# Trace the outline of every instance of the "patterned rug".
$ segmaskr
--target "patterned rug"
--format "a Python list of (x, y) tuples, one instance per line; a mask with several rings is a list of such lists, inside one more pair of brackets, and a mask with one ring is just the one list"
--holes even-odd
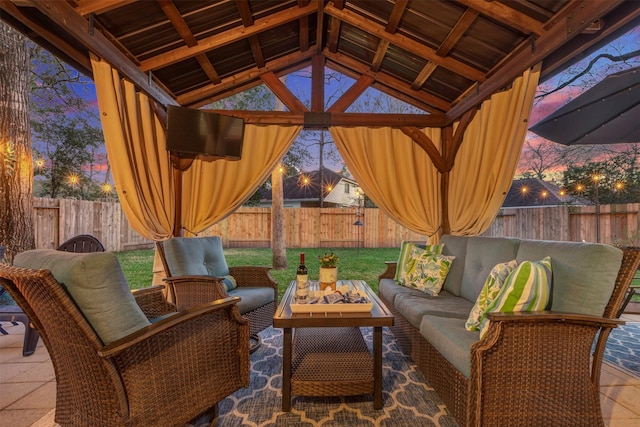
[(607, 341), (607, 345), (605, 349), (604, 358), (605, 362), (615, 367), (636, 377), (640, 378), (640, 322), (630, 322), (626, 324), (613, 329)]
[[(399, 350), (390, 331), (384, 327), (383, 340), (383, 410), (373, 410), (372, 395), (349, 397), (329, 397), (325, 398), (292, 396), (292, 412), (286, 413), (281, 411), (282, 359), (282, 329), (268, 328), (260, 334), (263, 340), (262, 346), (251, 356), (251, 379), (250, 388), (242, 389), (220, 402), (220, 413), (219, 426), (354, 426), (458, 426), (440, 399), (418, 371), (416, 365)], [(372, 328), (362, 328), (363, 334), (370, 348), (372, 340)]]

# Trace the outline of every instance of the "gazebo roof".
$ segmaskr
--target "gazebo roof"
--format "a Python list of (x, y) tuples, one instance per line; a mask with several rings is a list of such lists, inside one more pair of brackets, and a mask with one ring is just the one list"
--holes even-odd
[[(640, 3), (635, 1), (531, 0), (488, 1), (484, 0), (375, 0), (235, 0), (196, 1), (66, 0), (13, 1), (2, 0), (0, 17), (83, 72), (91, 75), (90, 52), (110, 62), (125, 76), (161, 103), (197, 107), (264, 83), (281, 99), (291, 112), (314, 113), (325, 112), (321, 80), (325, 66), (356, 79), (354, 86), (326, 112), (340, 114), (370, 85), (427, 112), (430, 121), (415, 124), (440, 126), (449, 125), (494, 93), (506, 87), (527, 68), (543, 59), (542, 78), (552, 75), (597, 46), (640, 23)], [(305, 106), (279, 82), (278, 77), (313, 65), (311, 106)], [(302, 121), (307, 124), (324, 126), (337, 123), (337, 116), (307, 114)], [(339, 124), (358, 124), (348, 120)]]

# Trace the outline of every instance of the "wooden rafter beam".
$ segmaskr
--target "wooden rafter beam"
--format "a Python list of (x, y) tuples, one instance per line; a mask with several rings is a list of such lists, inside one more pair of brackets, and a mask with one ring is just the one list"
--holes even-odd
[(331, 52), (337, 52), (341, 23), (339, 19), (332, 17), (330, 20), (327, 47)]
[(491, 2), (484, 0), (459, 0), (459, 2), (477, 11), (500, 21), (509, 26), (517, 29), (525, 34), (534, 34), (538, 36), (544, 33), (544, 29), (542, 23), (499, 2)]
[(380, 40), (380, 41), (377, 47), (376, 52), (372, 61), (371, 70), (375, 72), (379, 71), (380, 68), (390, 44), (390, 42), (386, 40)]
[(141, 70), (147, 71), (164, 67), (175, 63), (238, 41), (277, 27), (291, 21), (297, 20), (304, 16), (309, 15), (317, 11), (316, 4), (310, 4), (304, 7), (288, 9), (257, 20), (249, 27), (237, 27), (203, 39), (194, 47), (184, 46), (164, 53), (141, 62)]
[(447, 56), (451, 50), (478, 16), (479, 12), (472, 9), (467, 9), (458, 20), (438, 49), (436, 51), (437, 56)]
[(396, 32), (397, 28), (406, 8), (408, 4), (408, 0), (397, 0), (394, 6), (389, 19), (387, 25), (385, 29), (387, 32), (392, 34)]
[[(380, 127), (394, 127), (398, 128), (405, 127), (425, 128), (426, 127), (440, 127), (443, 123), (441, 119), (432, 116), (419, 114), (384, 114), (362, 113), (326, 113), (328, 120), (327, 126), (346, 126), (353, 127), (357, 126)], [(246, 124), (271, 125), (296, 126), (305, 124), (305, 116), (304, 112), (292, 112), (233, 110), (206, 110), (213, 112), (232, 116), (244, 119)]]
[[(164, 13), (178, 33), (185, 42), (187, 46), (191, 47), (197, 45), (197, 40), (172, 0), (157, 0), (157, 1)], [(211, 82), (215, 84), (220, 83), (220, 77), (213, 65), (205, 54), (198, 54), (195, 58)]]
[(323, 50), (323, 37), (325, 28), (324, 27), (324, 2), (320, 0), (314, 0), (317, 13), (316, 14), (317, 25), (316, 28), (316, 52), (319, 53)]
[(68, 33), (72, 36), (87, 49), (108, 62), (118, 70), (120, 74), (130, 80), (151, 97), (163, 105), (176, 105), (175, 101), (171, 96), (154, 84), (148, 76), (144, 73), (124, 54), (115, 48), (109, 40), (99, 31), (95, 31), (91, 35), (89, 29), (89, 22), (75, 11), (67, 2), (52, 0), (39, 0), (32, 5), (58, 25), (67, 29)]
[[(485, 82), (481, 83), (475, 91), (453, 107), (446, 114), (448, 124), (452, 123), (468, 110), (477, 107), (480, 103), (508, 85), (528, 68), (539, 62), (572, 38), (580, 34), (583, 29), (595, 20), (603, 16), (624, 0), (595, 1), (587, 2), (576, 0), (571, 4), (572, 9), (565, 19), (558, 20), (543, 34), (535, 42), (535, 50), (530, 49), (530, 41), (525, 41), (522, 46), (507, 57)], [(635, 11), (640, 15), (640, 7)]]
[(314, 54), (311, 61), (312, 66), (311, 89), (311, 111), (316, 112), (320, 112), (324, 111), (324, 89), (325, 67), (325, 61), (323, 56), (318, 54)]
[(291, 111), (300, 111), (305, 112), (309, 110), (285, 85), (272, 71), (260, 76), (263, 81), (276, 96)]
[(177, 96), (178, 102), (182, 105), (192, 105), (210, 99), (220, 99), (231, 95), (229, 92), (235, 88), (255, 79), (259, 80), (261, 75), (267, 73), (272, 72), (278, 74), (281, 70), (296, 64), (305, 63), (313, 55), (312, 49), (305, 52), (296, 52), (274, 60), (267, 62), (263, 68), (255, 67), (227, 78), (223, 78), (220, 84), (209, 84), (197, 89), (181, 95)]
[(403, 133), (408, 136), (426, 152), (430, 158), (432, 162), (439, 172), (444, 173), (446, 169), (445, 161), (431, 139), (416, 127), (410, 126), (400, 127), (400, 129)]
[(427, 62), (414, 81), (411, 85), (411, 90), (419, 90), (437, 67), (437, 65), (432, 62)]
[(444, 156), (446, 170), (449, 171), (453, 168), (458, 151), (462, 143), (465, 131), (475, 116), (477, 109), (473, 109), (468, 111), (464, 114), (459, 122), (455, 132), (447, 143), (451, 143), (444, 152)]
[(309, 18), (310, 17), (306, 16), (298, 19), (299, 24), (299, 40), (300, 50), (304, 52), (309, 48)]
[(416, 41), (400, 34), (391, 34), (385, 31), (385, 27), (371, 21), (364, 17), (350, 11), (338, 9), (329, 4), (325, 8), (325, 12), (331, 16), (363, 30), (383, 40), (386, 40), (395, 45), (415, 55), (428, 61), (432, 61), (437, 64), (447, 69), (474, 81), (482, 81), (487, 80), (483, 72), (450, 57), (441, 57), (436, 55), (435, 51)]
[(363, 75), (347, 90), (342, 95), (327, 111), (330, 112), (343, 112), (373, 83), (373, 79), (371, 76)]
[[(236, 0), (236, 5), (240, 15), (243, 24), (246, 28), (250, 27), (254, 25), (254, 21), (252, 13), (250, 7), (249, 2), (245, 0)], [(261, 46), (257, 35), (253, 35), (248, 38), (253, 57), (258, 67), (264, 67), (265, 61)]]
[(75, 9), (78, 14), (85, 16), (94, 13), (98, 14), (107, 12), (118, 8), (134, 2), (135, 0), (75, 0), (78, 5)]
[(452, 106), (446, 101), (422, 91), (416, 91), (412, 90), (409, 84), (385, 73), (381, 72), (372, 72), (367, 65), (345, 55), (338, 53), (332, 53), (325, 49), (325, 56), (340, 64), (353, 70), (362, 75), (367, 75), (373, 78), (375, 81), (392, 88), (400, 92), (404, 92), (408, 96), (416, 99), (425, 105), (430, 105), (432, 108), (426, 111), (448, 111)]

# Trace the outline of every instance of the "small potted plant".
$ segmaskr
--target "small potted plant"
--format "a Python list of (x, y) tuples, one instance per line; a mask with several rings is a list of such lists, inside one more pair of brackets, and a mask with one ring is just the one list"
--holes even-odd
[(327, 253), (325, 252), (323, 256), (318, 256), (320, 266), (319, 273), (319, 279), (320, 289), (324, 290), (325, 288), (330, 287), (334, 290), (336, 289), (337, 275), (337, 264), (340, 258), (333, 253)]

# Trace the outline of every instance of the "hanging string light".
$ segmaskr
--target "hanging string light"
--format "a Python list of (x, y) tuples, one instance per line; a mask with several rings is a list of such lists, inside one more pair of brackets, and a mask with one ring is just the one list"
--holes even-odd
[(78, 175), (74, 174), (72, 174), (68, 176), (68, 183), (73, 186), (75, 186), (78, 184), (79, 184), (80, 179)]

